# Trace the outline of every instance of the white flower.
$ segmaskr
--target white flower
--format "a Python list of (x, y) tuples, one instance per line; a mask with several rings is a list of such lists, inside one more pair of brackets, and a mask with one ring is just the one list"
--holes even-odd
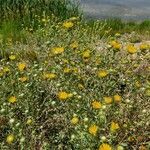
[(20, 123), (18, 123), (17, 122), (16, 127), (20, 126)]
[(106, 105), (104, 105), (103, 104), (102, 109), (106, 109)]
[(77, 91), (76, 93), (74, 90), (73, 95), (77, 95)]
[(25, 114), (27, 114), (29, 111), (30, 110), (25, 110)]
[(130, 103), (130, 100), (128, 99), (124, 100), (127, 102), (125, 103)]
[(74, 138), (75, 140), (75, 135), (73, 133), (71, 136), (72, 141)]
[(123, 146), (119, 146), (118, 145), (117, 150), (124, 150)]
[(57, 103), (54, 101), (52, 101), (51, 104), (54, 105)]
[(14, 123), (15, 120), (13, 118), (9, 120), (10, 125), (11, 124)]
[(106, 141), (106, 137), (104, 136), (102, 136), (101, 139), (102, 141)]
[(3, 107), (0, 111), (1, 113), (5, 112), (5, 109)]
[(56, 86), (58, 87), (62, 84), (59, 83), (57, 83)]
[(20, 140), (21, 144), (22, 143), (25, 141), (25, 137), (22, 137)]
[(146, 113), (147, 111), (148, 110), (144, 109), (143, 108), (142, 113)]
[(84, 117), (84, 122), (87, 122), (88, 120), (87, 116), (85, 119)]
[(78, 98), (79, 99), (81, 99), (83, 97), (79, 95)]

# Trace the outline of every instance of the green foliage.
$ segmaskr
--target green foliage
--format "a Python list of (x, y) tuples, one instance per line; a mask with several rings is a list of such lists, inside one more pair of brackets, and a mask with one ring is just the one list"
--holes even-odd
[(19, 19), (24, 21), (25, 18), (28, 18), (31, 22), (35, 15), (36, 15), (40, 16), (44, 14), (47, 15), (52, 15), (52, 14), (62, 19), (64, 19), (68, 18), (72, 16), (79, 16), (79, 9), (78, 4), (69, 0), (29, 0), (1, 0), (0, 3), (0, 17), (1, 21), (3, 20), (7, 20), (11, 19), (15, 20), (19, 18)]
[(9, 41), (7, 40), (11, 40), (13, 42), (20, 40), (18, 41), (24, 41), (26, 37), (26, 36), (21, 27), (21, 24), (19, 22), (10, 20), (11, 21), (3, 22), (2, 23), (0, 29), (0, 34), (2, 35), (1, 39), (2, 38), (4, 43), (7, 42)]

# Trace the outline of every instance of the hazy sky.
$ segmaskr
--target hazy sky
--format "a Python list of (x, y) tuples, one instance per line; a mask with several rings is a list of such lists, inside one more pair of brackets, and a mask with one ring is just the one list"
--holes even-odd
[(120, 17), (124, 19), (140, 19), (149, 18), (150, 20), (150, 0), (80, 0), (80, 1), (82, 5), (83, 10), (87, 16), (90, 16), (98, 18), (113, 17)]

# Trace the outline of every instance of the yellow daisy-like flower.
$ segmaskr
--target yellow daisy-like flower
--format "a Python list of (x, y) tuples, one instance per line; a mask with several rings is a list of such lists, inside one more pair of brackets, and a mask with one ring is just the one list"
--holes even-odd
[(19, 81), (24, 82), (28, 80), (28, 78), (24, 76), (24, 77), (19, 78)]
[(100, 70), (98, 73), (98, 77), (101, 77), (102, 78), (107, 76), (108, 75), (108, 71), (104, 70)]
[(103, 98), (105, 103), (107, 104), (111, 104), (113, 101), (112, 97), (105, 97)]
[(64, 91), (58, 93), (58, 98), (63, 101), (73, 96), (71, 95), (73, 94), (68, 93)]
[(100, 109), (102, 106), (102, 104), (98, 101), (93, 101), (92, 104), (92, 108), (96, 109)]
[(53, 73), (44, 73), (43, 76), (44, 79), (53, 79), (57, 77), (57, 75)]
[(63, 23), (63, 27), (67, 28), (68, 29), (73, 27), (74, 26), (73, 22), (69, 21), (67, 21)]
[(111, 43), (110, 43), (113, 48), (118, 50), (121, 49), (121, 44), (119, 42), (115, 41), (111, 41)]
[(85, 89), (84, 88), (83, 84), (79, 83), (78, 86), (79, 89), (81, 90)]
[(74, 116), (71, 120), (71, 124), (75, 124), (74, 125), (78, 123), (79, 122), (79, 118), (76, 116)]
[(114, 132), (120, 128), (118, 124), (119, 123), (111, 122), (110, 131), (113, 132)]
[(147, 44), (144, 43), (140, 45), (140, 49), (143, 50), (149, 49), (148, 48), (148, 44)]
[(137, 48), (132, 44), (131, 44), (127, 46), (127, 51), (131, 54), (133, 54), (137, 52)]
[(111, 146), (108, 144), (104, 143), (100, 145), (99, 150), (112, 150)]
[(96, 136), (98, 130), (98, 126), (94, 125), (91, 125), (89, 128), (89, 133), (95, 136)]
[(62, 62), (68, 64), (69, 62), (69, 60), (65, 59), (61, 60), (64, 61)]
[(114, 95), (114, 101), (116, 102), (120, 102), (122, 99), (123, 98), (119, 95), (118, 94)]
[(141, 87), (141, 84), (138, 80), (137, 82), (136, 80), (135, 85), (137, 88)]
[(10, 69), (8, 67), (4, 67), (3, 70), (4, 73), (6, 73), (10, 72)]
[(24, 63), (19, 63), (18, 66), (19, 71), (23, 71), (26, 67), (26, 64)]
[(78, 48), (78, 43), (76, 42), (72, 42), (74, 43), (70, 44), (70, 47), (74, 49)]
[(84, 51), (82, 54), (82, 58), (86, 59), (90, 57), (90, 51), (88, 50)]
[(13, 103), (17, 102), (17, 100), (15, 96), (11, 96), (8, 100), (9, 103)]
[(64, 68), (63, 72), (66, 73), (70, 73), (71, 71), (71, 69), (69, 68)]
[(16, 55), (10, 55), (9, 58), (11, 60), (15, 60), (16, 59)]
[(64, 47), (54, 47), (56, 48), (52, 48), (52, 53), (56, 55), (59, 54), (63, 53), (64, 51)]
[(76, 67), (72, 68), (72, 69), (74, 73), (78, 73), (79, 71), (80, 70)]
[(31, 125), (33, 121), (31, 118), (28, 118), (26, 122), (27, 125)]
[(12, 144), (14, 140), (14, 138), (15, 138), (13, 134), (11, 134), (6, 137), (6, 141), (8, 144)]

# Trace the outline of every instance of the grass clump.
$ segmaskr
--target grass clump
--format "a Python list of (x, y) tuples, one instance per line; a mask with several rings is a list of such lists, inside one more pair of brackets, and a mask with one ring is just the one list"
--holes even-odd
[(36, 30), (42, 26), (50, 20), (54, 20), (54, 17), (60, 20), (64, 20), (71, 17), (72, 16), (76, 16), (81, 17), (81, 13), (79, 9), (78, 3), (73, 1), (67, 0), (29, 0), (31, 1), (25, 0), (1, 0), (0, 3), (0, 23), (1, 21), (0, 28), (0, 32), (4, 37), (4, 39), (9, 38), (13, 38), (14, 41), (24, 38), (24, 30), (29, 30), (27, 31), (33, 32), (33, 30)]
[(62, 19), (66, 19), (72, 16), (79, 16), (79, 9), (78, 5), (74, 2), (69, 0), (30, 0), (32, 1), (24, 0), (1, 0), (0, 11), (1, 17), (0, 15), (1, 21), (6, 20), (12, 19), (15, 20), (19, 18), (19, 19), (24, 21), (25, 22), (29, 21), (32, 22), (35, 15), (41, 16), (44, 12), (46, 15), (50, 15), (53, 14), (58, 17)]

